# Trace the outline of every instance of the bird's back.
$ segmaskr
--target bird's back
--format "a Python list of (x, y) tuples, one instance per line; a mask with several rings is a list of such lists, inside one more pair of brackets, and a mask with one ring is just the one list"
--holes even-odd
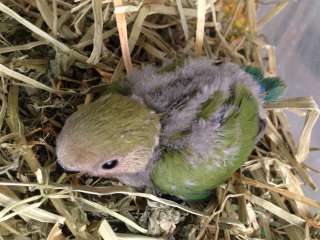
[(242, 70), (239, 66), (232, 64), (214, 65), (208, 58), (188, 59), (184, 65), (177, 67), (175, 71), (163, 72), (150, 66), (142, 71), (134, 73), (129, 79), (133, 94), (139, 97), (150, 107), (162, 114), (161, 123), (162, 127), (160, 139), (160, 154), (153, 169), (151, 177), (154, 184), (162, 191), (189, 200), (198, 200), (207, 197), (211, 189), (223, 182), (246, 161), (254, 147), (260, 130), (259, 123), (263, 121), (264, 115), (261, 105), (263, 98), (259, 84), (253, 79), (251, 75)]

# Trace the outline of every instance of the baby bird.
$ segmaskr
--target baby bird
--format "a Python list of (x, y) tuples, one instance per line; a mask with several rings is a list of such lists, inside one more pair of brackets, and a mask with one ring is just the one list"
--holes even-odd
[(174, 64), (159, 68), (150, 65), (141, 70), (136, 70), (128, 77), (126, 83), (132, 94), (126, 96), (118, 93), (108, 93), (94, 102), (82, 107), (68, 118), (57, 140), (57, 160), (65, 169), (83, 172), (90, 175), (116, 178), (128, 185), (138, 187), (152, 186), (164, 193), (176, 196), (185, 200), (203, 200), (211, 194), (212, 189), (224, 182), (247, 160), (255, 145), (262, 135), (265, 124), (265, 113), (262, 107), (263, 101), (272, 101), (278, 99), (285, 89), (285, 85), (279, 78), (264, 78), (262, 72), (253, 67), (241, 68), (237, 65), (231, 64), (214, 65), (208, 58), (190, 58), (179, 64)]

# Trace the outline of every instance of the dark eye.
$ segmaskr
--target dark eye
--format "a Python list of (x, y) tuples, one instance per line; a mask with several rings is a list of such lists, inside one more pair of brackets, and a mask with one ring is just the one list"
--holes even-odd
[(112, 169), (117, 166), (118, 162), (118, 160), (116, 159), (112, 159), (114, 160), (109, 160), (105, 162), (102, 166), (103, 169), (107, 170)]

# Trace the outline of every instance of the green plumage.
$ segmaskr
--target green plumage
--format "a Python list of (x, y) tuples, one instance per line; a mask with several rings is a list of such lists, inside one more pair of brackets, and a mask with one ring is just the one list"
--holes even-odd
[[(254, 148), (255, 140), (259, 130), (259, 123), (258, 116), (259, 108), (257, 99), (251, 93), (242, 83), (236, 83), (234, 90), (234, 95), (225, 100), (219, 92), (215, 92), (210, 100), (204, 104), (202, 110), (197, 117), (206, 119), (215, 114), (218, 108), (225, 104), (233, 106), (234, 110), (230, 112), (228, 118), (223, 121), (217, 133), (220, 137), (219, 142), (223, 143), (222, 145), (214, 146), (214, 154), (206, 159), (195, 159), (196, 164), (191, 163), (187, 158), (202, 158), (187, 149), (177, 151), (169, 150), (164, 152), (162, 160), (158, 161), (152, 172), (152, 181), (161, 191), (173, 195), (175, 195), (187, 200), (200, 200), (205, 198), (210, 194), (212, 189), (222, 183), (227, 179), (247, 160), (249, 155)], [(214, 161), (217, 161), (220, 167), (215, 167)]]

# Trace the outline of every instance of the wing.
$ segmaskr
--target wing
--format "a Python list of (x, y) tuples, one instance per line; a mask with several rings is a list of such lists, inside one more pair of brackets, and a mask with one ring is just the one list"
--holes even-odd
[(162, 191), (189, 200), (198, 200), (206, 198), (210, 194), (211, 189), (222, 183), (234, 173), (247, 159), (254, 147), (257, 134), (259, 130), (259, 101), (248, 86), (239, 80), (231, 85), (229, 98), (220, 91), (215, 91), (212, 95), (212, 97), (202, 104), (202, 110), (197, 114), (197, 118), (189, 129), (181, 132), (171, 137), (172, 145), (177, 146), (176, 149), (168, 148), (164, 149), (162, 153), (161, 160), (157, 162), (152, 172), (151, 178), (155, 185)]

